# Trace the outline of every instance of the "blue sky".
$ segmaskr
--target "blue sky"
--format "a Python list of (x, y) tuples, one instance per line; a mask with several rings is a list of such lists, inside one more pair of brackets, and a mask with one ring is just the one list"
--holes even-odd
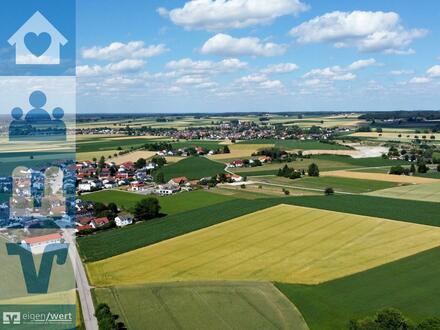
[(117, 0), (97, 1), (78, 1), (77, 18), (78, 112), (141, 112), (152, 113), (252, 111), (341, 111), (439, 109), (440, 73), (440, 2), (433, 0), (420, 2), (391, 0), (337, 1), (313, 0), (200, 0), (173, 1), (139, 0), (121, 1)]

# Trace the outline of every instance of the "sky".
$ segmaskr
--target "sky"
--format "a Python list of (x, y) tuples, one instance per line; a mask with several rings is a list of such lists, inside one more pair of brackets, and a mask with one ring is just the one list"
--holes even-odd
[(337, 0), (129, 0), (78, 1), (77, 10), (77, 108), (80, 113), (104, 112), (125, 113), (241, 112), (314, 111), (380, 111), (426, 109), (440, 110), (440, 2), (436, 0), (414, 1), (390, 0)]

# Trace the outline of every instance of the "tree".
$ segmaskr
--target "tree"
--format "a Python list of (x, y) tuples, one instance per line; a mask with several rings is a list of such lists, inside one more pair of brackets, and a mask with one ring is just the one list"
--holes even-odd
[(368, 317), (364, 319), (358, 320), (351, 320), (349, 326), (349, 330), (407, 330), (414, 329), (413, 323), (409, 320), (405, 318), (403, 314), (400, 311), (390, 308), (383, 310), (379, 312), (373, 317)]
[(417, 327), (416, 329), (419, 330), (440, 330), (440, 318), (431, 318), (421, 322)]
[(440, 172), (440, 163), (437, 167), (437, 171)]
[(416, 173), (416, 169), (414, 164), (411, 164), (410, 171), (413, 175), (414, 174)]
[(230, 152), (230, 150), (228, 146), (226, 144), (223, 148), (223, 153), (225, 154), (229, 154)]
[(283, 193), (287, 196), (291, 195), (290, 194), (290, 191), (284, 188), (283, 189)]
[(161, 184), (165, 183), (165, 178), (163, 172), (159, 172), (155, 174), (154, 180), (157, 184)]
[(139, 158), (135, 163), (135, 165), (134, 163), (136, 169), (141, 169), (145, 167), (147, 163), (146, 159), (143, 158)]
[(103, 156), (102, 155), (99, 161), (98, 166), (98, 167), (100, 170), (105, 167), (105, 157)]
[(325, 195), (330, 196), (328, 195), (333, 195), (334, 193), (334, 189), (331, 187), (327, 187), (329, 188), (326, 188), (324, 192), (325, 192)]
[(164, 157), (160, 156), (154, 156), (151, 160), (151, 162), (155, 164), (160, 168), (167, 164), (167, 160)]
[(429, 169), (425, 162), (421, 162), (420, 164), (419, 162), (418, 168), (418, 172), (421, 173), (426, 173), (430, 170)]
[(136, 221), (149, 220), (157, 217), (159, 214), (161, 207), (159, 204), (159, 200), (156, 198), (152, 197), (148, 197), (148, 198), (143, 199), (136, 203), (134, 210), (134, 217)]
[(108, 204), (107, 208), (112, 212), (115, 214), (117, 214), (119, 210), (118, 211), (118, 206), (113, 202), (112, 202)]
[(320, 173), (318, 166), (314, 163), (312, 163), (308, 168), (308, 175), (312, 177), (319, 177)]

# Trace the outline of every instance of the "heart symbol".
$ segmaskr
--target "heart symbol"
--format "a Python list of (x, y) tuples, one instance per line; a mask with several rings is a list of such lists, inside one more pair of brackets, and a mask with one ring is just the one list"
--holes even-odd
[(39, 57), (45, 53), (48, 49), (52, 43), (52, 39), (50, 35), (46, 32), (41, 33), (37, 35), (36, 33), (30, 32), (26, 34), (24, 39), (25, 45), (30, 52), (37, 57)]

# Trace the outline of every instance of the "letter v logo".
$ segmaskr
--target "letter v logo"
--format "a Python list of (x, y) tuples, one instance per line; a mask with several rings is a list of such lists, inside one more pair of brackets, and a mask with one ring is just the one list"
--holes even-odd
[(42, 256), (39, 271), (37, 272), (33, 256), (31, 252), (17, 244), (11, 243), (6, 243), (8, 255), (18, 255), (20, 258), (22, 268), (28, 293), (35, 294), (42, 294), (47, 293), (52, 269), (53, 261), (56, 255), (58, 265), (63, 265), (66, 261), (68, 253), (68, 243), (57, 243), (46, 246)]

